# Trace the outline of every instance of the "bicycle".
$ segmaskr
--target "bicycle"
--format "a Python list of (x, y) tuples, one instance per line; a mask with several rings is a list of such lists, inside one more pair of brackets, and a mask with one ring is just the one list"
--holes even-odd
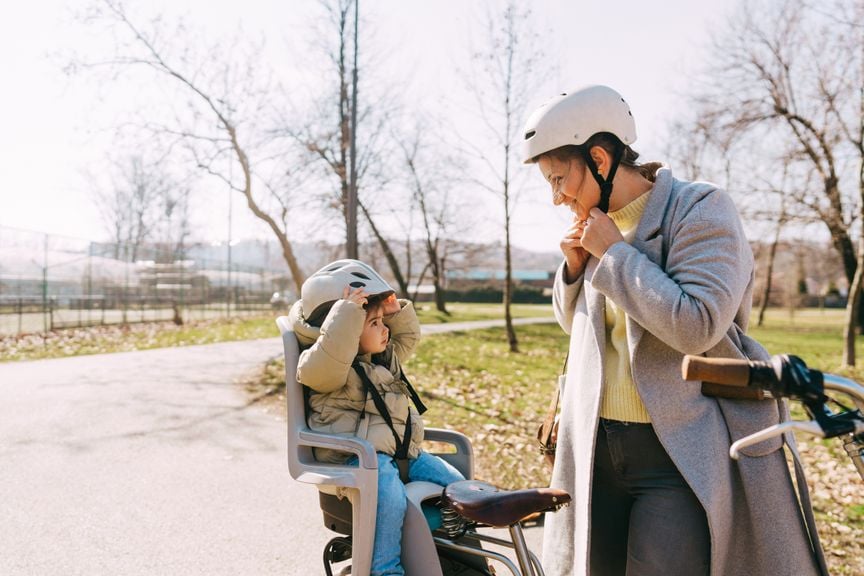
[[(792, 431), (797, 431), (824, 438), (843, 438), (845, 450), (864, 481), (864, 386), (850, 379), (807, 367), (802, 359), (793, 355), (775, 355), (768, 361), (756, 361), (716, 358), (709, 358), (687, 355), (682, 362), (682, 375), (685, 380), (697, 380), (711, 385), (751, 391), (750, 397), (759, 396), (778, 398), (787, 398), (801, 402), (812, 419), (807, 421), (791, 420), (774, 425), (735, 441), (730, 448), (730, 457), (738, 460), (741, 449)], [(855, 408), (848, 407), (826, 392), (839, 393), (852, 399)], [(834, 405), (839, 411), (831, 410), (829, 403)]]

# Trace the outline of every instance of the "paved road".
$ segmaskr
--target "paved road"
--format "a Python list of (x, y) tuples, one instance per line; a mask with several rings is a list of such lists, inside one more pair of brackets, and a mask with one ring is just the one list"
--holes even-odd
[[(278, 338), (264, 340), (39, 361), (0, 364), (0, 573), (5, 576), (153, 574), (158, 576), (196, 574), (309, 576), (322, 573), (319, 554), (330, 534), (322, 525), (316, 491), (289, 478), (285, 457), (286, 443), (283, 419), (249, 396), (237, 381), (282, 352)], [(449, 324), (449, 330), (468, 330), (469, 324)], [(530, 535), (533, 549), (540, 538), (539, 530)], [(442, 331), (438, 326), (425, 326), (424, 332)]]

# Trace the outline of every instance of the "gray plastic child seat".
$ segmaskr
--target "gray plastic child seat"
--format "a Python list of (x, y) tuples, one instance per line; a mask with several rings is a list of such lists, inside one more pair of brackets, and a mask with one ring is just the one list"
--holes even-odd
[[(299, 345), (287, 317), (283, 316), (276, 320), (282, 336), (285, 355), (289, 473), (296, 481), (316, 485), (326, 523), (333, 531), (352, 534), (352, 575), (369, 574), (375, 528), (377, 497), (377, 456), (371, 444), (359, 438), (345, 437), (313, 431), (307, 426), (302, 386), (296, 381), (297, 365), (300, 352)], [(409, 503), (403, 528), (402, 563), (407, 576), (441, 576), (436, 547), (421, 508), (422, 501), (440, 498), (443, 488), (437, 485), (425, 482), (411, 482), (406, 487)], [(468, 479), (473, 479), (473, 452), (469, 439), (460, 433), (443, 429), (426, 428), (424, 440), (449, 444), (456, 449), (453, 453), (437, 454), (455, 467)], [(318, 462), (313, 455), (313, 447), (334, 449), (355, 454), (360, 459), (357, 466)], [(350, 521), (344, 509), (346, 497), (351, 506)]]

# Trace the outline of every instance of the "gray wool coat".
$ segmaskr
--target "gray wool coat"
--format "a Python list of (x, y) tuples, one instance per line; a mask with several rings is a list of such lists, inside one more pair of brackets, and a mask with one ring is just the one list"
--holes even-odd
[[(567, 378), (563, 387), (557, 454), (550, 485), (569, 491), (573, 505), (547, 517), (544, 531), (543, 562), (547, 576), (588, 575), (591, 485), (595, 440), (602, 389), (605, 345), (604, 306), (607, 297), (627, 312), (627, 330), (633, 378), (659, 439), (706, 510), (711, 538), (711, 574), (718, 576), (802, 576), (825, 573), (821, 549), (801, 510), (812, 520), (808, 496), (802, 494), (802, 508), (792, 483), (780, 437), (751, 447), (737, 463), (728, 457), (730, 444), (737, 439), (778, 422), (785, 413), (785, 406), (777, 401), (728, 400), (702, 396), (699, 383), (682, 380), (681, 363), (685, 353), (718, 357), (762, 359), (769, 357), (760, 344), (746, 336), (754, 273), (753, 256), (730, 196), (712, 184), (676, 181), (667, 167), (661, 166), (656, 174), (656, 182), (631, 243), (619, 242), (610, 247), (601, 259), (590, 258), (582, 276), (570, 285), (563, 280), (563, 264), (555, 279), (554, 306), (557, 319), (570, 338)], [(675, 554), (675, 543), (670, 541), (669, 554)]]

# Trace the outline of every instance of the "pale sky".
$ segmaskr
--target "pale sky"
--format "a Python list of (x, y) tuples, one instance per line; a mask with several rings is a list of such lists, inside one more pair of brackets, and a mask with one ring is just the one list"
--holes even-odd
[[(0, 123), (6, 136), (0, 139), (0, 166), (4, 185), (0, 189), (0, 225), (97, 240), (107, 236), (83, 173), (99, 171), (110, 144), (103, 130), (121, 119), (123, 107), (80, 77), (71, 81), (62, 74), (57, 56), (89, 40), (85, 31), (70, 19), (70, 6), (86, 5), (72, 0), (37, 0), (7, 4), (0, 22), (0, 69), (4, 73), (0, 95)], [(689, 73), (695, 72), (707, 44), (709, 31), (737, 4), (734, 0), (705, 3), (688, 0), (595, 2), (556, 0), (531, 2), (539, 28), (552, 31), (542, 37), (549, 50), (558, 53), (558, 73), (537, 69), (538, 79), (549, 80), (548, 88), (537, 93), (536, 104), (557, 92), (585, 84), (602, 83), (618, 89), (629, 102), (637, 122), (639, 136), (635, 146), (645, 160), (661, 159), (664, 131), (678, 109), (676, 92), (686, 92)], [(376, 25), (375, 49), (392, 55), (382, 72), (397, 75), (411, 62), (412, 86), (431, 102), (462, 85), (455, 71), (468, 54), (468, 39), (479, 39), (479, 3), (466, 0), (361, 0), (361, 11)], [(188, 24), (212, 42), (225, 36), (242, 22), (243, 29), (267, 38), (268, 55), (298, 44), (297, 34), (315, 6), (314, 0), (255, 0), (243, 3), (211, 0), (136, 1), (131, 4), (144, 13), (187, 14)], [(514, 212), (513, 244), (533, 250), (555, 251), (570, 218), (566, 210), (553, 210), (539, 174), (529, 174), (537, 188), (526, 193)], [(213, 241), (227, 238), (226, 220), (228, 193), (196, 204), (197, 237)], [(238, 196), (234, 201), (233, 238), (268, 237), (264, 226), (246, 214)]]

